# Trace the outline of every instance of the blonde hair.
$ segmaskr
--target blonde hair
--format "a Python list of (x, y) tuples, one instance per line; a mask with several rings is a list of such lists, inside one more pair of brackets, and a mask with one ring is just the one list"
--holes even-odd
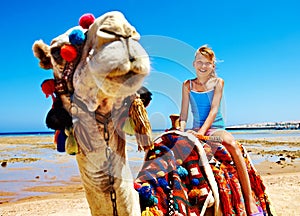
[(207, 45), (202, 45), (204, 46), (199, 47), (196, 52), (195, 55), (195, 59), (197, 55), (200, 54), (205, 57), (205, 58), (213, 63), (214, 69), (213, 68), (211, 76), (213, 77), (217, 77), (216, 70), (215, 72), (215, 67), (216, 59), (214, 51)]

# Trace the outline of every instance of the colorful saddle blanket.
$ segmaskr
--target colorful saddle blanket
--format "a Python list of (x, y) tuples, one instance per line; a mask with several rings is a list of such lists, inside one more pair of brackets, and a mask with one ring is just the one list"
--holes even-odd
[[(163, 134), (155, 140), (155, 147), (146, 154), (144, 163), (135, 181), (135, 188), (139, 193), (142, 212), (150, 212), (154, 215), (203, 215), (209, 212), (213, 215), (247, 215), (239, 181), (235, 165), (225, 147), (218, 142), (212, 141), (208, 141), (204, 142), (199, 140), (191, 134), (174, 131), (170, 131)], [(260, 176), (255, 169), (244, 147), (239, 145), (245, 159), (251, 183), (253, 194), (257, 202), (257, 205), (261, 207), (265, 215), (276, 215), (271, 205), (264, 185)]]

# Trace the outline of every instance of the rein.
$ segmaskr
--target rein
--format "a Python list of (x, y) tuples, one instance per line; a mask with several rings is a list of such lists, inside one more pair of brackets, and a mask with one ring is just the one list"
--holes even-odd
[(104, 127), (103, 136), (106, 143), (106, 157), (108, 165), (108, 172), (110, 188), (110, 196), (112, 204), (113, 210), (113, 214), (114, 216), (118, 216), (116, 198), (116, 192), (114, 188), (113, 189), (114, 181), (114, 177), (112, 173), (112, 167), (113, 169), (112, 162), (112, 150), (109, 145), (109, 142), (110, 136), (108, 128), (108, 124), (111, 119), (111, 113), (108, 114), (110, 115), (104, 115), (96, 111), (95, 114), (95, 118), (97, 122), (98, 123), (103, 125)]

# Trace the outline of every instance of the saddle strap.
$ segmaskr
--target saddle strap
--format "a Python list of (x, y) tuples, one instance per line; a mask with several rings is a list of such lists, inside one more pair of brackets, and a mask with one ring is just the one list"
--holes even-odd
[(201, 210), (200, 215), (200, 216), (204, 216), (205, 213), (207, 208), (208, 208), (209, 203), (211, 198), (213, 198), (212, 194), (212, 190), (210, 190), (206, 199)]

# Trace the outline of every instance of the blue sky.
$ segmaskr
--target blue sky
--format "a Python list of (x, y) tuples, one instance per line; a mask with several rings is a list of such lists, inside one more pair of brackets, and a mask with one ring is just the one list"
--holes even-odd
[(0, 132), (25, 131), (47, 131), (45, 124), (45, 117), (52, 104), (50, 97), (46, 99), (40, 88), (41, 81), (52, 77), (52, 72), (39, 68), (37, 59), (33, 56), (31, 47), (35, 40), (42, 39), (49, 44), (51, 39), (78, 24), (79, 17), (85, 13), (93, 13), (96, 17), (112, 10), (121, 11), (142, 36), (141, 42), (151, 57), (152, 66), (151, 75), (145, 79), (145, 84), (153, 93), (153, 100), (147, 109), (153, 128), (166, 128), (170, 127), (168, 115), (180, 112), (181, 84), (185, 79), (194, 78), (192, 63), (195, 49), (203, 44), (207, 44), (213, 48), (219, 61), (217, 68), (217, 74), (225, 80), (225, 87), (223, 104), (227, 125), (233, 125), (258, 122), (300, 120), (300, 51), (300, 4), (298, 0), (275, 1), (267, 0), (239, 1), (201, 1), (168, 1), (154, 0), (150, 1), (124, 0), (105, 1), (97, 0), (74, 1), (66, 0), (36, 1), (11, 0), (2, 2), (1, 22), (0, 59), (1, 64), (0, 81), (0, 94), (1, 98), (0, 115)]

